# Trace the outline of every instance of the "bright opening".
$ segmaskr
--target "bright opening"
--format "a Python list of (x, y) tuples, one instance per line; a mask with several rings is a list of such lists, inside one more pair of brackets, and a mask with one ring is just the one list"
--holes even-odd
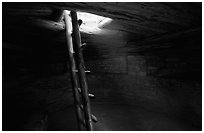
[(80, 27), (79, 29), (82, 33), (83, 32), (90, 34), (95, 34), (100, 33), (102, 27), (107, 24), (111, 22), (112, 20), (112, 19), (105, 17), (89, 13), (81, 12), (77, 12), (78, 19), (81, 19), (83, 22)]

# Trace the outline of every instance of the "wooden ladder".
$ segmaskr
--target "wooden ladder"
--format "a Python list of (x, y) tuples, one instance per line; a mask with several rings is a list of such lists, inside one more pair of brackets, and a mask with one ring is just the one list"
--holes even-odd
[[(85, 130), (90, 131), (94, 130), (93, 127), (93, 122), (97, 122), (97, 118), (91, 113), (90, 101), (89, 98), (94, 98), (94, 94), (89, 94), (88, 89), (88, 87), (86, 77), (86, 73), (91, 71), (86, 71), (83, 57), (81, 39), (78, 22), (77, 15), (78, 14), (74, 11), (69, 12), (65, 10), (64, 13), (65, 24), (66, 32), (66, 39), (68, 48), (69, 58), (69, 65), (71, 77), (73, 91), (77, 118), (77, 123), (79, 130)], [(71, 26), (73, 30), (71, 32)]]

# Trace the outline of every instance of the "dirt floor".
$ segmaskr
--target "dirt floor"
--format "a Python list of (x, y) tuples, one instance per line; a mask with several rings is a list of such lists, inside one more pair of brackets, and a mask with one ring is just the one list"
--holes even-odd
[[(98, 122), (93, 124), (96, 131), (192, 131), (201, 130), (194, 127), (188, 123), (184, 121), (178, 119), (167, 115), (155, 112), (154, 112), (133, 106), (123, 105), (117, 105), (96, 104), (92, 105), (92, 111), (94, 115), (98, 117)], [(74, 108), (69, 107), (61, 111), (53, 113), (49, 115), (48, 120), (48, 130), (55, 131), (70, 131), (77, 130), (76, 123), (76, 119), (75, 115)]]

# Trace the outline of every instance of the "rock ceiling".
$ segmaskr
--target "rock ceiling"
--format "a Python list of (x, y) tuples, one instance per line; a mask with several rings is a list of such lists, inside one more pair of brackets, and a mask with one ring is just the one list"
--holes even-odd
[[(145, 49), (151, 47), (160, 47), (160, 43), (155, 43), (164, 40), (174, 39), (180, 35), (189, 36), (185, 35), (191, 30), (197, 34), (201, 32), (202, 22), (202, 3), (149, 3), (151, 2), (141, 3), (136, 2), (134, 3), (119, 3), (121, 2), (111, 3), (107, 2), (101, 3), (87, 2), (89, 3), (64, 3), (60, 2), (52, 3), (30, 3), (3, 3), (2, 9), (3, 13), (2, 17), (3, 23), (3, 48), (18, 51), (22, 51), (33, 54), (37, 52), (42, 55), (46, 53), (46, 55), (61, 55), (66, 53), (65, 33), (60, 23), (54, 21), (53, 13), (56, 9), (65, 10), (73, 10), (87, 12), (111, 18), (113, 22), (103, 28), (106, 32), (104, 34), (96, 35), (82, 34), (82, 41), (87, 43), (89, 47), (84, 51), (88, 57), (97, 56), (118, 56), (130, 53), (138, 52), (138, 49)], [(149, 42), (150, 45), (152, 39), (155, 45), (153, 46), (146, 45), (144, 42)]]

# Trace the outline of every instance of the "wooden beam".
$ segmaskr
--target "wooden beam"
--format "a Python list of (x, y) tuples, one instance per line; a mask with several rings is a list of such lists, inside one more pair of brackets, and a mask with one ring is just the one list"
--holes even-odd
[(66, 28), (66, 37), (68, 50), (69, 56), (70, 71), (72, 84), (73, 91), (75, 104), (75, 109), (76, 107), (78, 126), (79, 130), (83, 130), (83, 124), (79, 122), (82, 120), (83, 120), (82, 112), (80, 108), (80, 105), (81, 101), (79, 95), (79, 91), (78, 93), (79, 83), (77, 81), (78, 76), (77, 78), (76, 68), (77, 70), (76, 65), (76, 63), (74, 59), (74, 55), (72, 39), (71, 32), (71, 20), (66, 10), (64, 12)]
[(82, 98), (85, 114), (85, 119), (87, 126), (87, 130), (93, 130), (92, 120), (91, 115), (91, 110), (90, 103), (88, 95), (89, 94), (88, 89), (88, 87), (86, 79), (85, 70), (85, 66), (83, 56), (81, 45), (81, 39), (79, 29), (78, 23), (77, 14), (75, 11), (71, 11), (72, 24), (73, 30), (73, 39), (74, 47), (76, 58), (76, 62), (78, 66), (78, 72), (81, 88), (82, 94)]

